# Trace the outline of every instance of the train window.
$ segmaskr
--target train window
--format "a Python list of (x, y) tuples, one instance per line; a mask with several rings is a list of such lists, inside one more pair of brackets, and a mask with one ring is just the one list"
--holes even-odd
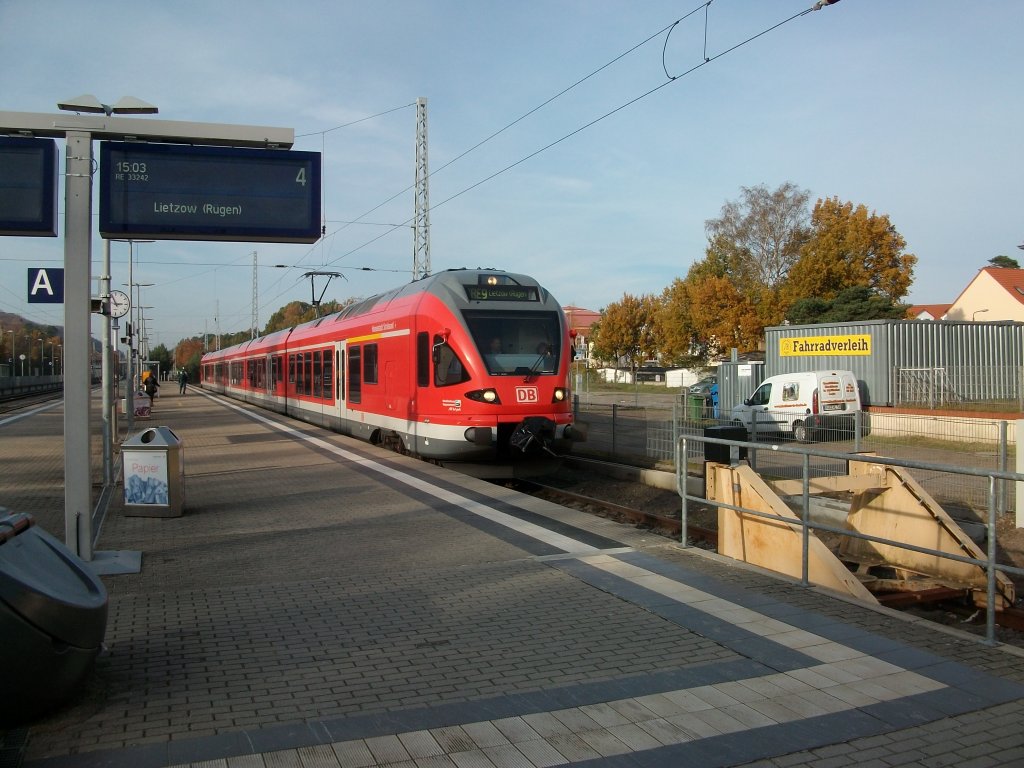
[(312, 353), (307, 351), (304, 355), (304, 387), (303, 394), (310, 395), (312, 391), (312, 380), (313, 376), (312, 367)]
[(490, 375), (501, 375), (554, 374), (558, 369), (561, 346), (561, 332), (559, 318), (555, 312), (523, 312), (465, 311), (464, 316), (477, 348)]
[(430, 365), (430, 345), (428, 332), (420, 332), (417, 336), (417, 384), (420, 388), (429, 386), (430, 378), (429, 363)]
[(375, 343), (364, 345), (363, 360), (363, 379), (364, 383), (378, 383), (378, 345)]
[(456, 352), (441, 336), (435, 334), (432, 355), (434, 366), (434, 384), (439, 387), (455, 385), (469, 380), (469, 376)]
[(296, 380), (296, 355), (293, 353), (288, 355), (289, 365), (289, 373), (288, 384), (294, 384)]
[(337, 400), (344, 400), (344, 394), (343, 385), (345, 368), (344, 363), (344, 356), (340, 351), (336, 353), (337, 355), (337, 365), (338, 371), (336, 380), (337, 382)]
[(322, 395), (324, 399), (332, 399), (334, 389), (333, 380), (333, 361), (330, 349), (323, 352), (323, 391)]
[(323, 394), (322, 381), (322, 362), (323, 352), (318, 350), (313, 353), (313, 365), (312, 378), (313, 388), (312, 395), (317, 398), (322, 398)]
[(348, 385), (349, 401), (352, 403), (361, 403), (361, 380), (362, 376), (361, 361), (361, 348), (357, 346), (348, 348)]

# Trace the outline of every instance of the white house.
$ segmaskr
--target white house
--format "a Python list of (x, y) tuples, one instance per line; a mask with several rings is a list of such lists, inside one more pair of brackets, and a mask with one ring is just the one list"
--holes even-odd
[(949, 308), (943, 319), (950, 320), (1003, 321), (1007, 320), (1024, 322), (1024, 269), (1015, 269), (995, 267), (986, 267), (981, 269), (975, 277), (960, 294)]
[(1015, 321), (1024, 321), (1024, 269), (1013, 269), (994, 267), (987, 267), (980, 270), (976, 276), (960, 294), (953, 304), (923, 304), (911, 306), (908, 312), (908, 319), (922, 320)]

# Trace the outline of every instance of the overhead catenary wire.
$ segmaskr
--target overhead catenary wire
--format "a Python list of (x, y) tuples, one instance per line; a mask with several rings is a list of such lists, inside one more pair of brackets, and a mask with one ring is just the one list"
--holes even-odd
[[(824, 0), (811, 7), (802, 10), (729, 47), (709, 58), (705, 47), (703, 61), (676, 75), (670, 75), (665, 67), (666, 81), (646, 91), (566, 134), (431, 206), (431, 212), (528, 161), (670, 85), (692, 74), (698, 70), (796, 19), (840, 0)], [(630, 49), (535, 108), (456, 158), (462, 157), (557, 98), (612, 64), (663, 34), (670, 36), (673, 29), (682, 21), (703, 9), (707, 9), (714, 0), (708, 0)], [(348, 251), (324, 266), (332, 266), (341, 260), (369, 246), (396, 230), (406, 227), (412, 222), (410, 218), (386, 232)], [(707, 27), (705, 27), (705, 46), (707, 37)], [(437, 170), (451, 164), (454, 159)]]
[[(541, 147), (429, 207), (432, 211), (472, 191), (570, 139), (588, 129), (737, 50), (797, 19), (840, 0), (822, 0), (750, 36), (712, 56), (707, 56), (707, 42), (710, 19), (709, 10), (713, 0), (706, 1), (557, 93), (430, 172), (428, 179), (455, 163), (606, 69), (661, 36), (666, 35), (662, 53), (662, 63), (666, 80)], [(675, 75), (669, 73), (665, 56), (670, 37), (677, 25), (703, 9), (705, 14), (703, 61)], [(383, 226), (390, 227), (384, 232), (332, 259), (320, 265), (329, 268), (398, 230), (411, 226), (414, 216), (398, 224)], [(412, 189), (414, 185), (409, 185), (384, 201), (329, 233), (325, 231), (317, 246), (322, 246), (324, 240), (332, 237)], [(320, 135), (416, 105), (411, 103), (337, 126), (326, 131), (310, 132), (296, 137)], [(316, 251), (316, 246), (299, 258), (295, 268), (305, 268), (311, 265), (301, 263)], [(262, 304), (278, 300), (284, 293), (279, 293)], [(283, 276), (271, 287), (282, 284)]]

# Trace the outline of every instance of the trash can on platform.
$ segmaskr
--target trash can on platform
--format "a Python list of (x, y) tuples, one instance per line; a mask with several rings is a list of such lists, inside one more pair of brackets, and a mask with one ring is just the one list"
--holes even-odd
[[(724, 464), (730, 464), (736, 461), (745, 460), (747, 456), (747, 448), (742, 446), (733, 446), (704, 442), (704, 455), (705, 461), (711, 461)], [(723, 440), (748, 441), (748, 436), (745, 427), (733, 425), (707, 426), (703, 431), (704, 436)], [(731, 455), (736, 451), (735, 458)]]
[(0, 727), (30, 720), (65, 702), (87, 677), (101, 649), (107, 622), (108, 599), (105, 587), (92, 569), (55, 538), (34, 524), (34, 519), (29, 514), (12, 514), (0, 507), (0, 632), (4, 659), (0, 666)]
[(146, 429), (122, 443), (122, 459), (124, 479), (124, 513), (129, 516), (160, 517), (180, 517), (183, 513), (185, 498), (183, 444), (171, 429), (163, 425)]
[(147, 419), (151, 417), (152, 407), (152, 398), (143, 390), (139, 390), (133, 394), (133, 410), (135, 419)]

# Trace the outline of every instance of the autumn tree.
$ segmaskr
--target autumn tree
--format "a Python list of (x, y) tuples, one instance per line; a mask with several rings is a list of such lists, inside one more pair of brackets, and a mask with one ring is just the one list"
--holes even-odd
[(696, 277), (687, 285), (687, 297), (689, 301), (689, 318), (696, 342), (696, 351), (705, 362), (733, 347), (741, 351), (757, 350), (763, 337), (763, 328), (754, 306), (727, 277)]
[(658, 344), (658, 357), (665, 363), (682, 365), (688, 367), (694, 362), (695, 336), (689, 310), (690, 300), (687, 281), (677, 277), (662, 293), (655, 315), (655, 327)]
[(195, 382), (199, 380), (198, 372), (202, 355), (204, 351), (203, 339), (195, 338), (179, 340), (174, 352), (174, 364), (176, 368), (185, 368), (188, 372), (191, 380)]
[(894, 304), (906, 296), (913, 279), (913, 271), (917, 257), (905, 251), (906, 242), (885, 215), (869, 213), (865, 206), (829, 198), (817, 201), (811, 219), (811, 235), (801, 250), (799, 261), (793, 266), (783, 292), (784, 301), (788, 306), (803, 298), (812, 297), (827, 300), (833, 299), (846, 288), (864, 285)]
[(299, 301), (292, 301), (271, 315), (262, 333), (266, 335), (279, 330), (290, 328), (315, 319), (319, 316), (326, 316), (337, 312), (361, 299), (353, 297), (342, 301), (334, 300), (321, 303), (318, 315), (316, 306), (310, 303)]
[(656, 300), (652, 295), (636, 296), (624, 294), (622, 300), (611, 304), (602, 311), (602, 316), (593, 333), (595, 354), (601, 359), (618, 361), (625, 359), (634, 373), (643, 360), (650, 358), (656, 353), (657, 343), (655, 328)]

